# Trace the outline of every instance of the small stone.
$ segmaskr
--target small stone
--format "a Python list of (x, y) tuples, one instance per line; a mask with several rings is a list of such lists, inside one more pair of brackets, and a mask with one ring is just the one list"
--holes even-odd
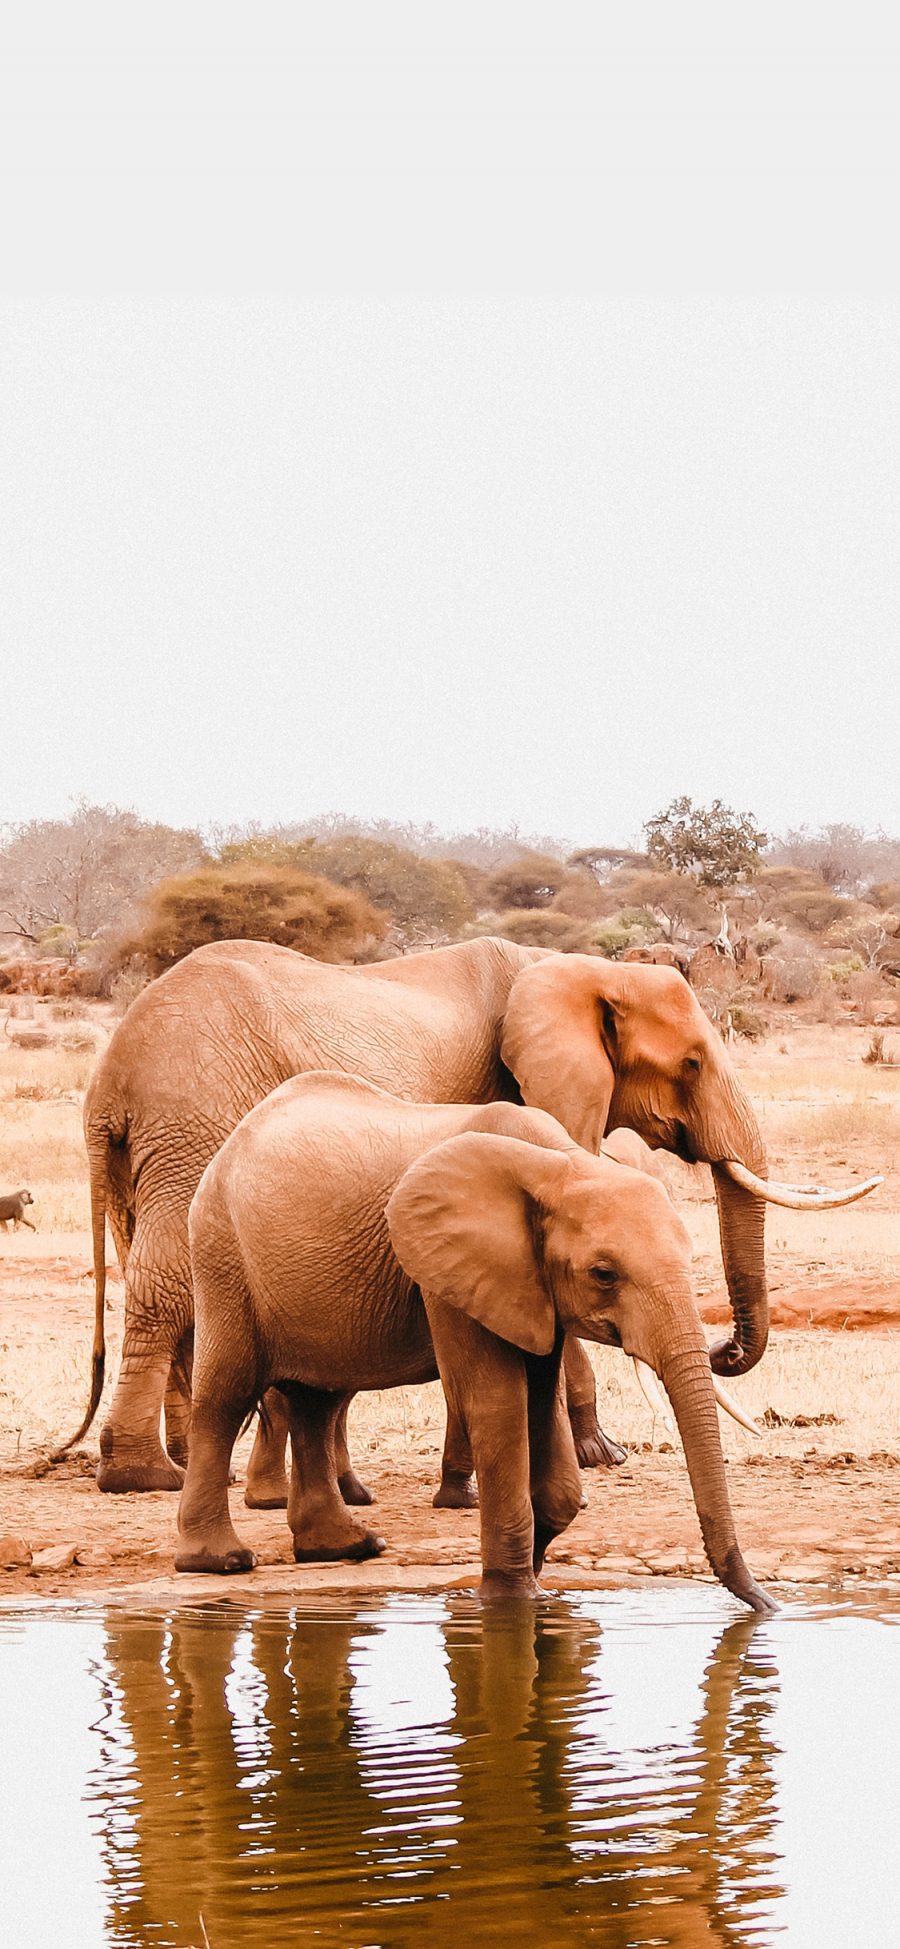
[(111, 1552), (101, 1546), (87, 1546), (76, 1551), (74, 1561), (78, 1566), (88, 1568), (98, 1568), (110, 1566), (114, 1560)]
[(686, 1567), (686, 1559), (684, 1551), (676, 1549), (665, 1551), (654, 1552), (652, 1557), (643, 1558), (652, 1575), (666, 1575), (683, 1573)]
[(68, 1569), (74, 1564), (76, 1552), (75, 1546), (59, 1545), (40, 1550), (33, 1556), (30, 1569), (32, 1575), (44, 1572), (60, 1572)]
[(0, 1569), (11, 1570), (30, 1566), (32, 1559), (32, 1552), (28, 1543), (22, 1538), (5, 1533), (0, 1539)]

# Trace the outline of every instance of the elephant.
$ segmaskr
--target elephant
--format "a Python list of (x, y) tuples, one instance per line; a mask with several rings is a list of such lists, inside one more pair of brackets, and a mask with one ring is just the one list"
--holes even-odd
[[(765, 1153), (756, 1117), (720, 1039), (678, 971), (525, 947), (488, 937), (361, 967), (326, 966), (275, 944), (226, 940), (197, 949), (142, 991), (118, 1025), (92, 1075), (83, 1110), (91, 1193), (95, 1304), (90, 1400), (84, 1419), (57, 1456), (83, 1437), (100, 1403), (105, 1365), (105, 1216), (125, 1278), (125, 1326), (120, 1376), (100, 1442), (99, 1488), (108, 1492), (179, 1489), (187, 1456), (192, 1300), (187, 1233), (189, 1204), (207, 1163), (247, 1111), (290, 1076), (323, 1066), (356, 1074), (411, 1101), (473, 1103), (512, 1099), (549, 1112), (586, 1148), (597, 1151), (606, 1130), (630, 1125), (649, 1145), (712, 1164), (735, 1331), (711, 1353), (715, 1372), (744, 1373), (761, 1358), (769, 1328), (764, 1255), (764, 1199), (795, 1203), (805, 1197), (764, 1183)], [(570, 1411), (582, 1466), (617, 1459), (597, 1422), (592, 1368), (573, 1342), (565, 1357)], [(258, 1441), (248, 1475), (247, 1500), (260, 1507), (285, 1504), (283, 1435)], [(460, 1431), (449, 1429), (438, 1499), (465, 1503), (470, 1460)], [(368, 1499), (353, 1475), (340, 1429), (347, 1500)], [(168, 1454), (159, 1440), (163, 1401)]]
[(481, 1505), (482, 1596), (533, 1597), (547, 1547), (581, 1507), (580, 1479), (560, 1367), (565, 1333), (618, 1346), (660, 1376), (678, 1420), (707, 1558), (720, 1581), (754, 1611), (775, 1609), (742, 1562), (730, 1513), (707, 1344), (691, 1288), (689, 1234), (659, 1182), (612, 1157), (587, 1153), (546, 1113), (501, 1103), (484, 1106), (414, 1105), (355, 1078), (325, 1071), (292, 1078), (246, 1115), (205, 1171), (190, 1208), (189, 1228), (196, 1320), (192, 1441), (178, 1519), (178, 1571), (225, 1573), (253, 1569), (256, 1559), (232, 1529), (227, 1496), (232, 1445), (248, 1413), (272, 1386), (286, 1396), (293, 1457), (288, 1513), (296, 1561), (364, 1558), (385, 1546), (343, 1503), (333, 1433), (347, 1394), (441, 1378), (449, 1404), (471, 1441)]

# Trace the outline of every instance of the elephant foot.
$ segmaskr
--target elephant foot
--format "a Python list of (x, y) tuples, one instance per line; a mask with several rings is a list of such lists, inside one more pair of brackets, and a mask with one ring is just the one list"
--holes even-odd
[(600, 1427), (594, 1409), (588, 1407), (571, 1409), (569, 1416), (578, 1461), (580, 1468), (615, 1467), (626, 1462), (628, 1458), (626, 1450), (606, 1435)]
[(120, 1494), (164, 1491), (179, 1492), (183, 1486), (185, 1471), (168, 1457), (160, 1447), (155, 1456), (142, 1456), (129, 1459), (127, 1453), (103, 1452), (103, 1441), (101, 1437), (101, 1456), (96, 1477), (98, 1488), (103, 1493)]
[(339, 1476), (338, 1485), (344, 1503), (350, 1506), (371, 1506), (375, 1500), (373, 1493), (363, 1484), (352, 1469)]
[(178, 1551), (175, 1557), (175, 1571), (226, 1575), (244, 1573), (254, 1570), (257, 1561), (253, 1551), (237, 1544), (222, 1550), (205, 1547), (187, 1547)]
[(277, 1474), (252, 1476), (249, 1472), (245, 1486), (244, 1501), (247, 1507), (257, 1509), (275, 1509), (286, 1508), (288, 1497), (288, 1484), (286, 1475), (283, 1470)]
[(382, 1554), (386, 1548), (385, 1539), (355, 1522), (348, 1521), (346, 1526), (330, 1518), (318, 1524), (311, 1522), (294, 1533), (293, 1553), (296, 1562), (328, 1562), (344, 1560), (360, 1561)]
[(436, 1508), (465, 1509), (476, 1509), (479, 1505), (477, 1485), (474, 1476), (445, 1472), (442, 1476), (441, 1482), (432, 1500), (432, 1506)]
[(515, 1601), (533, 1601), (545, 1594), (533, 1572), (508, 1573), (498, 1572), (484, 1572), (477, 1594), (482, 1603), (491, 1603)]

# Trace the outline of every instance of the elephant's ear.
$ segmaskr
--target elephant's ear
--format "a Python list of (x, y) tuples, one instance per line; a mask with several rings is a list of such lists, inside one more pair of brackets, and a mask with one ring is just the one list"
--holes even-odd
[(512, 986), (502, 1029), (501, 1058), (518, 1083), (525, 1104), (550, 1112), (582, 1147), (597, 1153), (605, 1131), (615, 1084), (616, 1013), (623, 979), (615, 964), (597, 957), (559, 954), (522, 971)]
[(390, 1234), (399, 1263), (425, 1294), (455, 1306), (500, 1337), (532, 1354), (551, 1352), (557, 1330), (554, 1303), (543, 1278), (539, 1247), (540, 1216), (557, 1200), (569, 1155), (501, 1136), (466, 1131), (429, 1150), (406, 1171), (385, 1209)]

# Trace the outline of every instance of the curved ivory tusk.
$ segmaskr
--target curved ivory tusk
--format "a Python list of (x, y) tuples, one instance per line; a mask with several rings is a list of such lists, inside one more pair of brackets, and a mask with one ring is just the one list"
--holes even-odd
[(669, 1433), (674, 1434), (675, 1430), (674, 1420), (656, 1374), (649, 1365), (637, 1357), (633, 1357), (633, 1364), (638, 1382), (654, 1417), (660, 1418)]
[(742, 1409), (734, 1398), (729, 1394), (716, 1375), (712, 1375), (712, 1382), (714, 1394), (719, 1406), (738, 1423), (755, 1436), (761, 1439), (763, 1431)]
[(883, 1177), (877, 1176), (841, 1191), (831, 1190), (825, 1187), (797, 1187), (762, 1179), (735, 1160), (724, 1160), (720, 1167), (739, 1185), (764, 1200), (778, 1206), (793, 1209), (824, 1210), (845, 1206), (862, 1198), (883, 1183)]

